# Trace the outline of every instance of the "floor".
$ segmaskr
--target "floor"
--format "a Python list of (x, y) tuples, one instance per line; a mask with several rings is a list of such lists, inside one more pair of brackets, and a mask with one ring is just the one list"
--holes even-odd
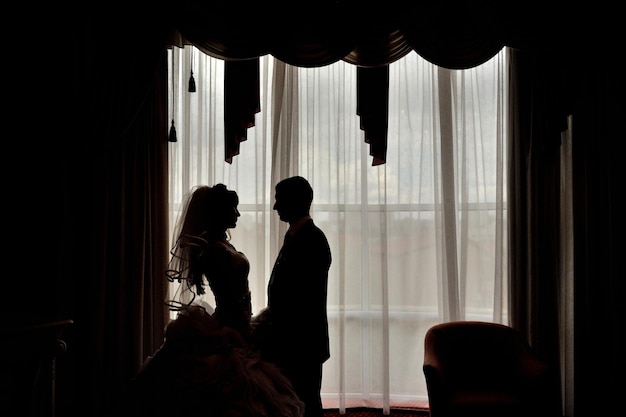
[(348, 408), (345, 414), (340, 414), (338, 409), (329, 409), (325, 410), (324, 417), (409, 417), (413, 416), (428, 417), (429, 414), (427, 409), (392, 409), (389, 414), (383, 414), (383, 410), (379, 409), (357, 408)]

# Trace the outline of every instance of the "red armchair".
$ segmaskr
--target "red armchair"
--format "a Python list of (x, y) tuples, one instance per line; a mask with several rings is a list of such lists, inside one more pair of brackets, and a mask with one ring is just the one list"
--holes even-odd
[(425, 336), (423, 371), (426, 379), (431, 417), (472, 416), (489, 417), (558, 417), (562, 416), (560, 386), (557, 370), (537, 358), (535, 354), (519, 332), (510, 327), (494, 323), (474, 321), (456, 321), (435, 325), (428, 330)]

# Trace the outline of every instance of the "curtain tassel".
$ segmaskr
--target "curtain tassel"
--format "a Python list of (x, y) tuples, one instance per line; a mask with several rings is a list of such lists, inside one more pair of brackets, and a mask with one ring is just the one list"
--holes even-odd
[(177, 136), (175, 127), (173, 118), (172, 120), (171, 125), (169, 132), (168, 139), (169, 142), (177, 142)]
[(188, 92), (196, 92), (196, 85), (195, 80), (193, 76), (193, 72), (191, 69), (190, 73), (189, 84), (188, 88)]

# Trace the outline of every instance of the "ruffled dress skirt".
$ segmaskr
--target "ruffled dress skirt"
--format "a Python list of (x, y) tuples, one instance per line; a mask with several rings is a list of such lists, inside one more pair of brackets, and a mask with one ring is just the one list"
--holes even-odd
[(228, 327), (223, 327), (203, 309), (198, 307), (188, 307), (180, 312), (177, 318), (167, 326), (163, 345), (148, 359), (131, 383), (125, 394), (122, 414), (137, 416), (189, 417), (194, 416), (227, 417), (302, 417), (304, 408), (287, 379), (274, 364), (261, 360), (258, 352), (234, 330)]

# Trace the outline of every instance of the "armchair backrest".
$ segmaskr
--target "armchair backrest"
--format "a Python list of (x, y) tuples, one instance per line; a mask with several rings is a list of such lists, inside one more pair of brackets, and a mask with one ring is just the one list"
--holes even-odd
[(470, 411), (467, 407), (471, 406), (473, 411), (483, 411), (488, 415), (491, 408), (501, 413), (508, 408), (516, 410), (549, 410), (544, 414), (540, 413), (532, 415), (561, 415), (556, 410), (560, 405), (558, 381), (554, 379), (554, 370), (536, 356), (529, 345), (518, 331), (508, 326), (495, 323), (475, 321), (456, 321), (435, 325), (428, 330), (425, 336), (423, 371), (426, 377), (431, 417), (450, 415)]

